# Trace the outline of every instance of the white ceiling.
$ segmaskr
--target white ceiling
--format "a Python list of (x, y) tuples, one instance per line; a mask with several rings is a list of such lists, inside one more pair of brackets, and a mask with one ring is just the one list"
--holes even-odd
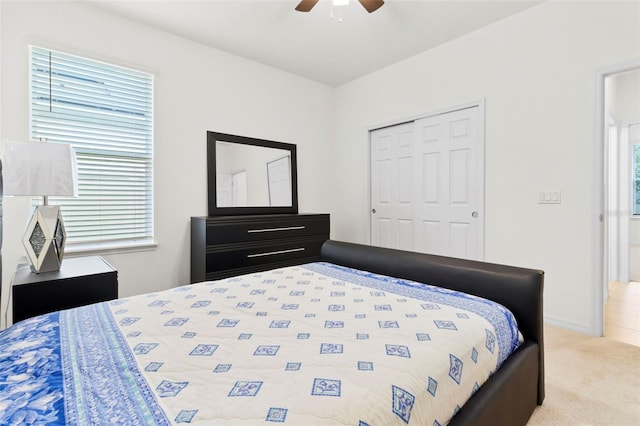
[[(310, 13), (301, 13), (294, 10), (299, 0), (94, 0), (84, 0), (96, 7), (236, 55), (331, 86), (335, 87), (463, 35), (540, 3), (542, 1), (514, 0), (444, 0), (386, 0), (384, 5), (371, 15), (355, 0), (347, 6), (334, 11), (334, 19), (330, 17), (330, 0), (321, 0)], [(341, 12), (342, 22), (337, 21)]]

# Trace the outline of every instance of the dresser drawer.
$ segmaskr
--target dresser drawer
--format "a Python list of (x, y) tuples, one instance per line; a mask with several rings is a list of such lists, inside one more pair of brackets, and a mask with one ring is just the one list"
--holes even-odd
[(320, 250), (323, 243), (330, 238), (330, 218), (328, 214), (276, 214), (270, 215), (225, 216), (211, 217), (191, 217), (191, 283), (228, 277), (316, 261), (320, 260)]
[(206, 255), (206, 269), (207, 273), (212, 273), (220, 271), (263, 265), (276, 264), (304, 258), (318, 258), (322, 244), (326, 241), (325, 237), (314, 238), (273, 240), (261, 244), (257, 243), (250, 246), (242, 245), (235, 245), (208, 247)]
[(254, 242), (320, 235), (329, 233), (329, 220), (323, 215), (282, 215), (274, 217), (251, 220), (231, 220), (227, 221), (213, 220), (207, 220), (206, 227), (206, 246), (233, 243)]

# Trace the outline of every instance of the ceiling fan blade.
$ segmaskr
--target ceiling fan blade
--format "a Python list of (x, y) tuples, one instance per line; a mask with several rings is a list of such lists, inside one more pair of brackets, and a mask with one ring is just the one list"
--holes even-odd
[(359, 0), (359, 1), (366, 10), (370, 13), (374, 12), (384, 4), (384, 0)]
[(295, 8), (296, 11), (304, 12), (308, 12), (317, 4), (319, 0), (301, 0), (300, 2)]

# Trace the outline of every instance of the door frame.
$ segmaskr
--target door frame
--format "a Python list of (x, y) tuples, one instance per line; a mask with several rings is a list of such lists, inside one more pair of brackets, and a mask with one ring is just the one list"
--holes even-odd
[(479, 198), (480, 208), (482, 215), (479, 225), (479, 234), (481, 241), (480, 260), (484, 260), (485, 256), (485, 218), (486, 214), (485, 203), (485, 185), (486, 181), (485, 166), (485, 143), (486, 139), (485, 130), (485, 123), (486, 119), (485, 108), (485, 97), (477, 100), (442, 108), (437, 109), (430, 112), (419, 114), (399, 119), (392, 120), (377, 124), (368, 126), (366, 129), (367, 134), (368, 164), (367, 170), (368, 176), (368, 209), (367, 213), (368, 233), (368, 244), (371, 245), (372, 241), (371, 204), (372, 201), (371, 196), (372, 183), (371, 178), (371, 157), (372, 153), (371, 144), (371, 132), (388, 127), (404, 124), (426, 118), (471, 108), (478, 107), (479, 118), (478, 119), (479, 149), (478, 154), (482, 157), (478, 165), (482, 178), (482, 185), (480, 185), (480, 194)]
[(593, 308), (592, 323), (590, 329), (592, 335), (604, 336), (604, 316), (605, 290), (608, 284), (608, 241), (605, 241), (605, 230), (608, 225), (607, 218), (605, 213), (607, 192), (609, 184), (605, 175), (607, 157), (605, 153), (605, 121), (604, 98), (605, 79), (612, 75), (640, 68), (640, 58), (613, 65), (599, 69), (594, 72), (594, 78), (593, 138), (592, 147), (594, 156), (592, 182), (593, 193), (592, 206), (590, 214), (592, 226), (591, 245), (591, 266)]

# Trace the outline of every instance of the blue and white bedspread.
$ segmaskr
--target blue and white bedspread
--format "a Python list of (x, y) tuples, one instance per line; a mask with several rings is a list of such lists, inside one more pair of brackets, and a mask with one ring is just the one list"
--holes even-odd
[(187, 423), (237, 425), (284, 423), (292, 425), (444, 425), (518, 345), (518, 330), (514, 318), (504, 307), (476, 297), (398, 279), (394, 279), (324, 263), (316, 263), (216, 281), (185, 286), (158, 293), (142, 295), (36, 317), (16, 324), (0, 333), (0, 424), (143, 425)]

